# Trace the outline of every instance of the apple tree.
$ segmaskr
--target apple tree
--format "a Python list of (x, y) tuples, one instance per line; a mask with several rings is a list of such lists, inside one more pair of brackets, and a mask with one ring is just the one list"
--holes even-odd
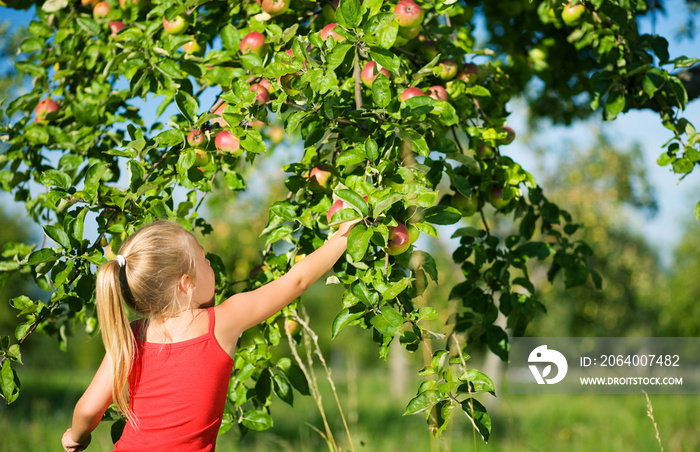
[[(412, 1), (208, 0), (40, 0), (32, 2), (4, 2), (8, 7), (36, 9), (15, 68), (33, 78), (30, 91), (7, 103), (1, 128), (6, 146), (0, 157), (0, 186), (26, 207), (27, 216), (42, 227), (46, 237), (40, 247), (14, 243), (3, 248), (0, 272), (28, 272), (49, 295), (45, 301), (24, 296), (11, 300), (19, 320), (13, 335), (2, 337), (2, 395), (10, 403), (18, 396), (19, 386), (13, 365), (20, 360), (21, 346), (36, 330), (65, 340), (72, 327), (95, 331), (94, 290), (96, 267), (114, 255), (125, 236), (156, 218), (169, 218), (205, 235), (212, 230), (201, 202), (209, 192), (258, 190), (246, 175), (283, 136), (297, 136), (304, 147), (299, 159), (284, 166), (286, 195), (271, 205), (265, 229), (264, 263), (243, 285), (234, 283), (220, 258), (210, 255), (217, 272), (218, 300), (270, 281), (321, 244), (341, 221), (361, 219), (350, 234), (347, 252), (328, 281), (345, 287), (331, 328), (333, 336), (346, 328), (364, 329), (377, 343), (380, 357), (385, 358), (393, 340), (409, 351), (427, 348), (433, 361), (419, 372), (425, 378), (405, 412), (425, 414), (435, 434), (441, 434), (455, 409), (463, 412), (486, 441), (490, 434), (490, 415), (475, 395), (496, 391), (490, 378), (468, 364), (469, 344), (482, 343), (505, 361), (509, 334), (494, 322), (503, 314), (511, 335), (522, 335), (536, 313), (544, 310), (531, 276), (533, 263), (546, 266), (548, 279), (562, 278), (567, 288), (590, 282), (599, 287), (601, 276), (587, 263), (592, 249), (574, 236), (579, 226), (568, 212), (549, 200), (530, 172), (501, 151), (516, 138), (508, 122), (508, 101), (527, 92), (534, 114), (566, 122), (601, 111), (609, 121), (630, 108), (652, 108), (672, 133), (659, 162), (688, 175), (699, 158), (699, 134), (681, 114), (686, 103), (697, 95), (696, 59), (669, 56), (664, 37), (639, 34), (636, 19), (650, 11), (645, 1), (557, 0), (482, 2), (467, 0)], [(270, 351), (284, 335), (278, 317), (261, 324), (256, 340), (239, 346), (226, 417), (243, 430), (269, 428), (274, 397), (292, 404), (293, 389), (303, 392), (304, 380), (288, 358), (273, 359)], [(450, 290), (459, 307), (442, 332), (426, 329), (426, 320), (437, 317), (436, 309), (414, 303), (428, 283), (439, 283), (441, 271), (432, 255), (415, 244), (417, 237), (438, 238), (438, 225), (460, 241), (452, 256), (465, 278)], [(490, 35), (485, 47), (476, 46), (475, 25), (482, 18)], [(488, 219), (507, 218), (514, 232), (503, 234)]]

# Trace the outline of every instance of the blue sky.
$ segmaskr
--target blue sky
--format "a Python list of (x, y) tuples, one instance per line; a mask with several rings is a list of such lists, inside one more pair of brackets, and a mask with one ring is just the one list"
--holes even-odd
[[(605, 123), (595, 118), (589, 121), (578, 123), (570, 127), (547, 127), (539, 131), (533, 143), (525, 144), (517, 140), (507, 148), (506, 154), (511, 156), (537, 177), (537, 170), (532, 151), (535, 146), (552, 148), (556, 152), (566, 152), (558, 143), (576, 142), (582, 146), (589, 142), (592, 128), (599, 128), (623, 147), (627, 147), (634, 143), (639, 143), (643, 151), (649, 177), (656, 191), (660, 212), (653, 218), (634, 216), (632, 226), (649, 239), (656, 246), (666, 264), (684, 229), (683, 224), (694, 220), (693, 212), (695, 204), (700, 200), (700, 185), (697, 181), (697, 176), (692, 176), (678, 185), (678, 176), (656, 165), (656, 160), (662, 150), (662, 145), (671, 137), (671, 133), (661, 125), (659, 117), (651, 111), (634, 111), (619, 116), (614, 122)], [(667, 16), (658, 16), (656, 20), (656, 32), (669, 40), (671, 58), (683, 55), (691, 57), (700, 55), (697, 39), (693, 41), (673, 39), (679, 26), (686, 18), (684, 0), (666, 0)], [(3, 17), (15, 26), (28, 23), (32, 16), (31, 12), (3, 9)], [(689, 105), (684, 115), (700, 129), (700, 100)], [(519, 114), (520, 107), (514, 102), (511, 126), (517, 130), (525, 130), (525, 114)], [(645, 20), (641, 25), (643, 33), (652, 33), (651, 20)], [(0, 198), (5, 206), (12, 199), (5, 193), (0, 193)]]

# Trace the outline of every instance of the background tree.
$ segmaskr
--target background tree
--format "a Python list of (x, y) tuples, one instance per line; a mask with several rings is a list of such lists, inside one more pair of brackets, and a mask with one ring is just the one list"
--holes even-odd
[[(3, 337), (2, 393), (9, 402), (18, 396), (13, 367), (18, 348), (37, 328), (57, 334), (79, 325), (94, 327), (94, 270), (139, 226), (156, 218), (170, 218), (206, 236), (214, 224), (201, 211), (203, 198), (214, 190), (246, 191), (251, 182), (246, 176), (270, 143), (279, 139), (279, 125), (303, 142), (303, 156), (283, 166), (286, 193), (271, 205), (264, 230), (262, 270), (243, 283), (214, 255), (220, 299), (260, 285), (288, 270), (296, 256), (318, 248), (339, 221), (362, 218), (350, 236), (347, 256), (336, 264), (330, 281), (343, 287), (342, 301), (330, 328), (333, 337), (349, 325), (367, 329), (384, 359), (395, 338), (408, 350), (424, 348), (432, 360), (420, 373), (425, 378), (405, 413), (425, 413), (435, 433), (442, 433), (454, 408), (461, 409), (486, 440), (491, 433), (487, 409), (472, 395), (496, 390), (488, 377), (467, 365), (469, 344), (486, 344), (499, 358), (507, 357), (507, 333), (495, 322), (501, 312), (512, 334), (520, 335), (543, 307), (527, 262), (536, 259), (546, 265), (548, 281), (561, 274), (566, 288), (601, 280), (588, 261), (592, 250), (576, 236), (579, 221), (548, 199), (532, 174), (499, 151), (516, 137), (506, 125), (509, 100), (526, 94), (536, 114), (564, 122), (600, 111), (609, 120), (632, 108), (653, 108), (673, 134), (658, 162), (683, 175), (691, 173), (698, 158), (698, 136), (681, 111), (695, 97), (697, 59), (669, 56), (665, 37), (638, 34), (637, 19), (650, 11), (644, 2), (608, 2), (512, 1), (508, 10), (491, 2), (390, 3), (350, 0), (328, 4), (300, 1), (277, 10), (256, 3), (203, 0), (110, 0), (87, 6), (66, 0), (39, 1), (15, 69), (32, 77), (32, 90), (9, 103), (3, 127), (9, 147), (0, 157), (0, 186), (26, 205), (28, 217), (43, 227), (47, 246), (19, 248), (3, 257), (8, 272), (30, 272), (39, 287), (51, 293), (49, 301), (19, 297), (12, 301), (22, 316), (13, 338)], [(281, 342), (280, 323), (274, 317), (237, 350), (228, 416), (244, 430), (270, 427), (273, 394), (290, 403), (291, 386), (301, 389), (286, 360), (274, 357), (269, 350)], [(437, 237), (437, 226), (457, 224), (464, 216), (476, 220), (453, 233), (461, 241), (452, 256), (465, 278), (449, 291), (457, 307), (451, 321), (437, 332), (425, 326), (441, 312), (417, 302), (429, 282), (442, 281), (435, 257), (413, 244), (415, 237)], [(476, 48), (474, 16), (483, 17), (490, 33), (486, 47)], [(154, 118), (137, 106), (140, 98), (157, 105)], [(326, 214), (336, 202), (345, 207), (330, 217)], [(369, 62), (386, 70), (363, 72)]]

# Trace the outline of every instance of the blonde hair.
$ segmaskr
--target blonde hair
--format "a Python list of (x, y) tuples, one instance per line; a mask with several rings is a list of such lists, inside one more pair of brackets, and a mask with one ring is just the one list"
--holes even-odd
[[(97, 276), (96, 291), (97, 314), (106, 351), (111, 360), (113, 375), (112, 393), (115, 407), (128, 418), (133, 418), (127, 399), (127, 386), (135, 352), (135, 339), (124, 304), (136, 313), (147, 318), (147, 323), (176, 315), (188, 307), (178, 296), (178, 286), (182, 275), (189, 275), (192, 281), (196, 277), (194, 236), (180, 225), (169, 221), (157, 221), (141, 228), (127, 239), (120, 248), (119, 254), (124, 257), (124, 267), (115, 259), (100, 266)], [(146, 329), (143, 325), (140, 332), (144, 333)]]

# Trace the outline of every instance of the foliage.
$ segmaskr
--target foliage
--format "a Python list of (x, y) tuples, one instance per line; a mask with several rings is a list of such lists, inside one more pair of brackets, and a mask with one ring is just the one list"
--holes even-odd
[[(674, 135), (660, 161), (682, 174), (690, 174), (697, 160), (699, 136), (691, 124), (677, 114), (688, 100), (684, 85), (661, 66), (684, 69), (698, 60), (684, 57), (670, 60), (663, 37), (636, 34), (635, 17), (647, 11), (644, 2), (585, 1), (586, 14), (577, 25), (565, 25), (559, 18), (562, 1), (510, 1), (517, 9), (504, 13), (501, 2), (419, 1), (425, 12), (419, 37), (395, 23), (394, 5), (377, 0), (344, 0), (334, 6), (299, 0), (281, 15), (264, 14), (255, 2), (196, 0), (107, 1), (111, 10), (104, 18), (73, 0), (40, 0), (15, 69), (33, 77), (33, 89), (8, 104), (3, 129), (9, 147), (0, 157), (0, 186), (26, 205), (28, 217), (43, 227), (48, 243), (39, 249), (18, 242), (2, 259), (3, 272), (29, 271), (39, 286), (51, 294), (47, 302), (23, 296), (11, 300), (21, 317), (13, 338), (2, 337), (2, 393), (9, 403), (17, 397), (16, 375), (12, 365), (19, 357), (19, 348), (37, 327), (62, 338), (77, 323), (94, 330), (94, 272), (133, 230), (156, 218), (171, 218), (206, 235), (212, 227), (200, 210), (204, 195), (214, 190), (244, 191), (256, 184), (245, 176), (272, 139), (273, 124), (282, 124), (287, 135), (299, 135), (305, 149), (302, 159), (285, 166), (287, 197), (272, 204), (265, 229), (264, 268), (250, 277), (245, 287), (234, 284), (222, 260), (213, 255), (220, 301), (238, 291), (252, 289), (287, 271), (296, 256), (317, 249), (337, 222), (362, 218), (350, 235), (347, 256), (336, 264), (330, 281), (344, 286), (342, 303), (331, 327), (333, 336), (350, 325), (366, 329), (378, 345), (383, 359), (396, 337), (409, 352), (427, 346), (434, 361), (420, 373), (426, 378), (405, 412), (426, 414), (436, 434), (443, 432), (454, 408), (462, 409), (486, 440), (491, 432), (486, 408), (471, 395), (495, 390), (488, 377), (467, 365), (468, 356), (456, 333), (468, 333), (505, 360), (508, 334), (494, 322), (501, 311), (514, 335), (521, 335), (541, 305), (527, 261), (544, 262), (550, 282), (559, 274), (568, 288), (601, 278), (589, 265), (590, 247), (573, 236), (579, 227), (568, 212), (549, 201), (531, 174), (498, 150), (512, 139), (505, 128), (508, 102), (525, 90), (533, 76), (545, 82), (532, 101), (564, 119), (583, 115), (578, 94), (589, 93), (592, 110), (601, 109), (608, 120), (624, 111), (651, 103)], [(260, 335), (237, 351), (228, 415), (243, 430), (270, 427), (273, 393), (286, 402), (292, 388), (305, 392), (298, 370), (285, 359), (275, 360), (269, 350), (281, 342), (279, 323), (274, 317), (260, 326)], [(434, 308), (414, 304), (429, 280), (438, 283), (440, 273), (431, 254), (414, 246), (399, 254), (388, 249), (390, 234), (398, 223), (410, 224), (425, 236), (438, 236), (436, 225), (456, 225), (466, 213), (483, 221), (454, 230), (461, 243), (452, 256), (465, 278), (450, 291), (461, 307), (452, 324), (439, 333), (427, 330), (424, 323), (438, 314)], [(492, 49), (475, 49), (474, 12), (482, 13), (492, 30)], [(429, 88), (444, 83), (450, 100), (421, 96), (403, 100), (398, 96), (408, 87)], [(244, 154), (217, 151), (214, 138), (223, 128), (238, 137)], [(484, 212), (511, 217), (518, 233), (502, 236), (489, 227)], [(370, 60), (387, 69), (368, 87), (361, 82), (361, 67)], [(263, 33), (266, 47), (258, 52), (243, 53), (241, 43), (249, 32)], [(311, 169), (328, 164), (332, 177), (329, 186), (309, 181)], [(468, 72), (448, 82), (440, 64), (448, 57)], [(479, 200), (476, 212), (459, 211), (454, 200), (459, 194)], [(184, 16), (186, 31), (169, 33), (163, 24)], [(51, 97), (58, 110), (30, 115), (39, 103)], [(152, 119), (135, 105), (142, 98), (149, 104), (160, 98)], [(189, 145), (187, 135), (196, 128), (207, 136), (204, 145)], [(320, 31), (328, 22), (336, 22), (337, 38), (321, 39)], [(271, 89), (261, 101), (250, 85), (266, 82)], [(327, 220), (326, 213), (337, 198), (348, 206)], [(109, 25), (118, 20), (126, 27), (116, 33)], [(194, 40), (205, 52), (185, 47)], [(96, 238), (84, 225), (96, 223)], [(504, 34), (493, 28), (498, 16)]]

